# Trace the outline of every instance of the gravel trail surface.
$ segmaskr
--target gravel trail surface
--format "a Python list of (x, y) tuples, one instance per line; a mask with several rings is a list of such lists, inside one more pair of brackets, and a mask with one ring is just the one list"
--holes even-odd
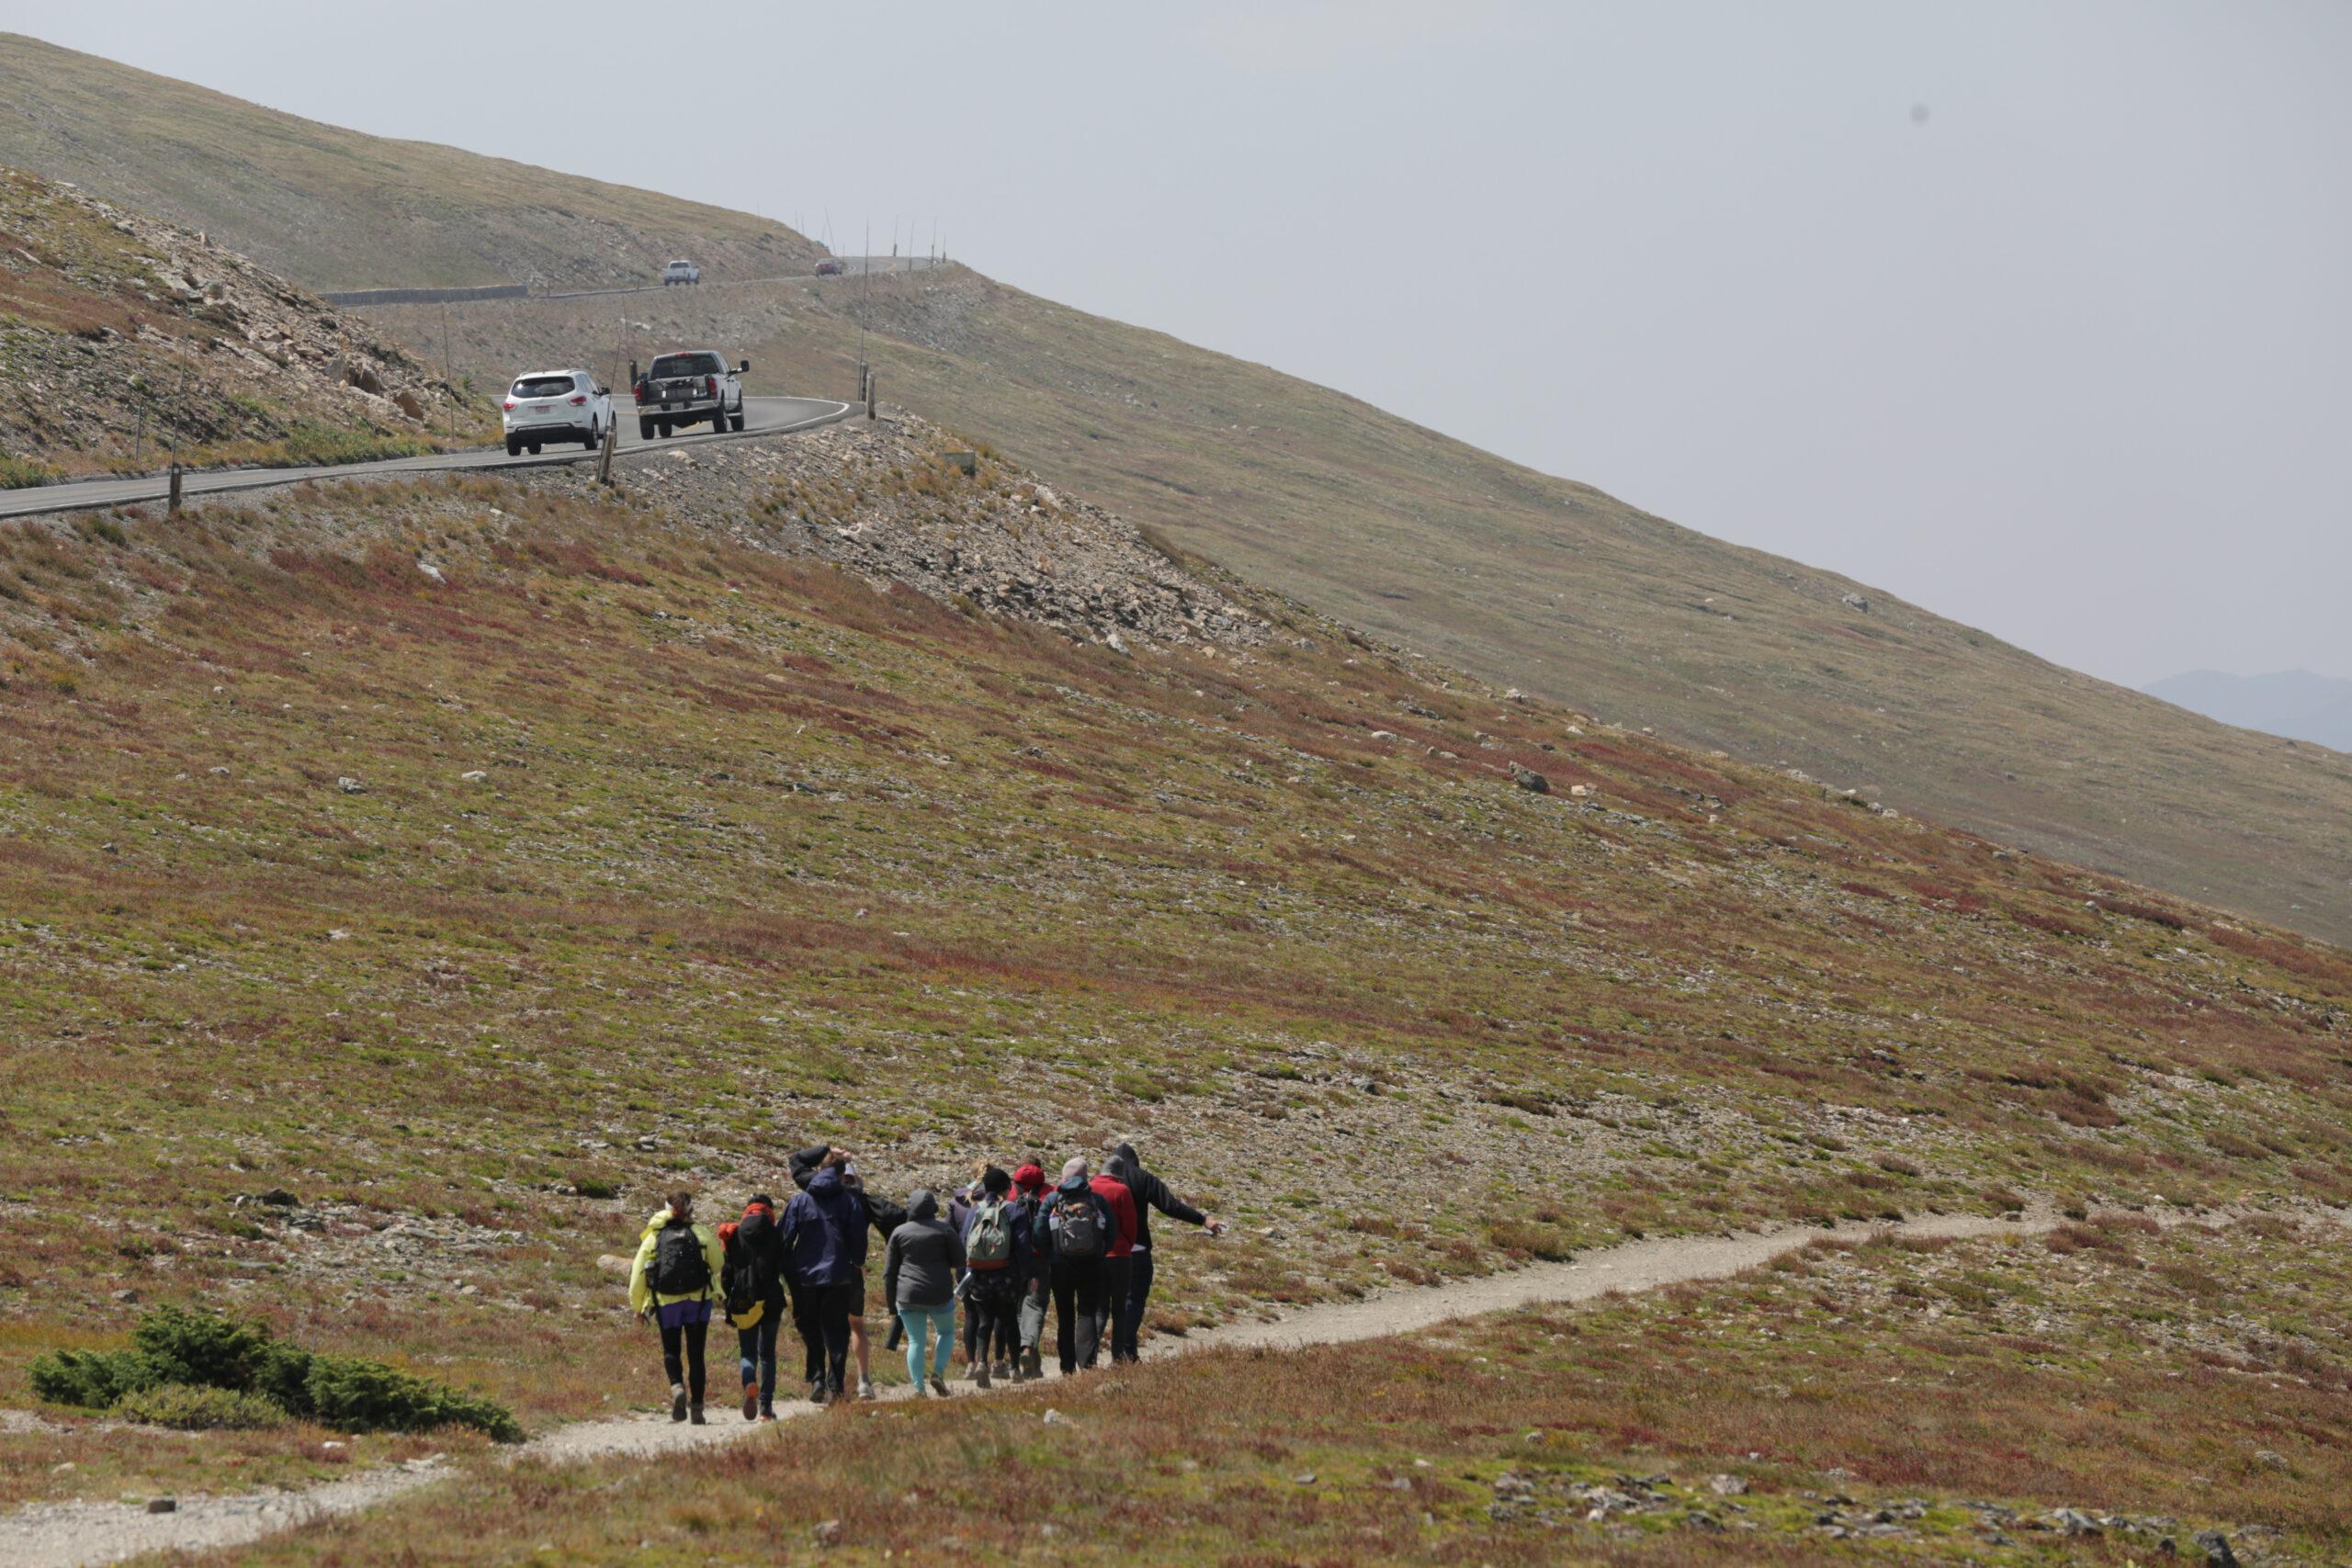
[[(1315, 1305), (1269, 1322), (1237, 1324), (1153, 1343), (1147, 1354), (1169, 1356), (1223, 1347), (1296, 1348), (1415, 1331), (1444, 1322), (1530, 1305), (1564, 1303), (1733, 1275), (1826, 1235), (1891, 1235), (1954, 1237), (2038, 1235), (2061, 1223), (2054, 1212), (2036, 1210), (2008, 1220), (1951, 1215), (1888, 1223), (1642, 1240), (1588, 1254), (1571, 1262), (1542, 1265), (1445, 1285), (1401, 1290), (1356, 1302)], [(0, 1518), (0, 1561), (24, 1568), (85, 1568), (158, 1551), (212, 1550), (242, 1544), (317, 1518), (363, 1510), (434, 1483), (453, 1471), (430, 1458), (295, 1492), (280, 1490), (180, 1499), (173, 1512), (152, 1514), (130, 1503), (37, 1504)], [(510, 1457), (568, 1463), (621, 1454), (650, 1456), (748, 1437), (762, 1428), (744, 1425), (731, 1405), (718, 1404), (707, 1427), (673, 1424), (659, 1414), (564, 1425), (514, 1450)], [(779, 1416), (795, 1419), (817, 1413), (806, 1401), (778, 1402)]]

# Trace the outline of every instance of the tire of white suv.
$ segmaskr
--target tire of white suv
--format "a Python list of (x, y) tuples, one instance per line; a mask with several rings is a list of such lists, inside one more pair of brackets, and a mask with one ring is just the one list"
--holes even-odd
[(507, 454), (510, 457), (521, 456), (522, 443), (518, 438), (509, 435), (504, 442)]

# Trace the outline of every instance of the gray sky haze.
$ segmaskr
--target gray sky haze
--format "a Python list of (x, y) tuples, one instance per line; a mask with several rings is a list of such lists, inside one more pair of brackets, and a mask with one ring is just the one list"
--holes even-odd
[[(2352, 673), (2352, 4), (2125, 1), (1617, 5), (1204, 0), (1186, 6), (572, 6), (594, 21), (551, 29), (541, 9), (409, 0), (394, 30), (356, 7), (252, 0), (130, 0), (69, 7), (0, 0), (0, 25), (310, 117), (641, 185), (785, 219), (847, 251), (942, 231), (952, 254), (1015, 286), (1308, 377), (1537, 468), (1590, 482), (1691, 527), (1849, 573), (2063, 662), (2133, 685), (2193, 667)], [(733, 145), (685, 154), (628, 132), (631, 104), (692, 78), (735, 97)], [(610, 111), (593, 135), (550, 107), (582, 100)]]

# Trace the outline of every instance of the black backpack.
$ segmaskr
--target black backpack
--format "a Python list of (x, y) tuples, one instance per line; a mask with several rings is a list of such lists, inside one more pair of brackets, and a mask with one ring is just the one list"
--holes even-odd
[(665, 1224), (658, 1236), (654, 1255), (646, 1275), (649, 1285), (657, 1294), (673, 1297), (690, 1296), (707, 1292), (712, 1280), (699, 1237), (691, 1223), (673, 1219)]

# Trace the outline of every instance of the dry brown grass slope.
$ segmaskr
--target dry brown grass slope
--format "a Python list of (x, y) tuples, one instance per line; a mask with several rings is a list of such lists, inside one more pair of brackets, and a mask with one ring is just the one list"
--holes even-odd
[[(628, 318), (748, 346), (766, 383), (844, 387), (861, 321), (873, 327), (887, 393), (977, 434), (1180, 541), (1336, 615), (1487, 675), (1672, 736), (1863, 790), (1892, 805), (2341, 941), (2352, 937), (2352, 758), (2230, 728), (2079, 674), (1834, 574), (1706, 538), (1588, 488), (1512, 464), (1326, 389), (959, 273), (880, 282), (695, 291), (695, 300), (631, 296)], [(85, 182), (111, 198), (183, 218), (309, 283), (479, 281), (526, 255), (537, 274), (573, 282), (639, 275), (663, 254), (686, 247), (738, 273), (805, 254), (806, 242), (765, 220), (463, 153), (336, 130), (30, 40), (0, 38), (1, 158)], [(503, 375), (514, 355), (611, 344), (617, 308), (611, 299), (465, 312), (478, 367)]]
[(429, 143), (379, 138), (313, 121), (20, 35), (0, 34), (0, 161), (83, 185), (109, 199), (205, 231), (313, 288), (476, 284), (551, 277), (567, 281), (639, 281), (653, 276), (669, 255), (694, 254), (714, 276), (769, 276), (805, 269), (818, 248), (785, 226), (759, 217)]
[[(888, 396), (973, 433), (1177, 541), (1333, 615), (1461, 666), (1624, 723), (1861, 791), (1891, 806), (2342, 942), (2352, 935), (2352, 757), (2229, 727), (2063, 667), (1848, 578), (1707, 537), (1584, 486), (1510, 463), (1321, 386), (1050, 302), (960, 269), (921, 278), (840, 280), (628, 302), (633, 346), (718, 333), (747, 348), (771, 387), (853, 389), (861, 323)], [(611, 300), (469, 307), (458, 355), (486, 368), (613, 336)], [(437, 330), (438, 317), (396, 309), (374, 313), (393, 334)]]

